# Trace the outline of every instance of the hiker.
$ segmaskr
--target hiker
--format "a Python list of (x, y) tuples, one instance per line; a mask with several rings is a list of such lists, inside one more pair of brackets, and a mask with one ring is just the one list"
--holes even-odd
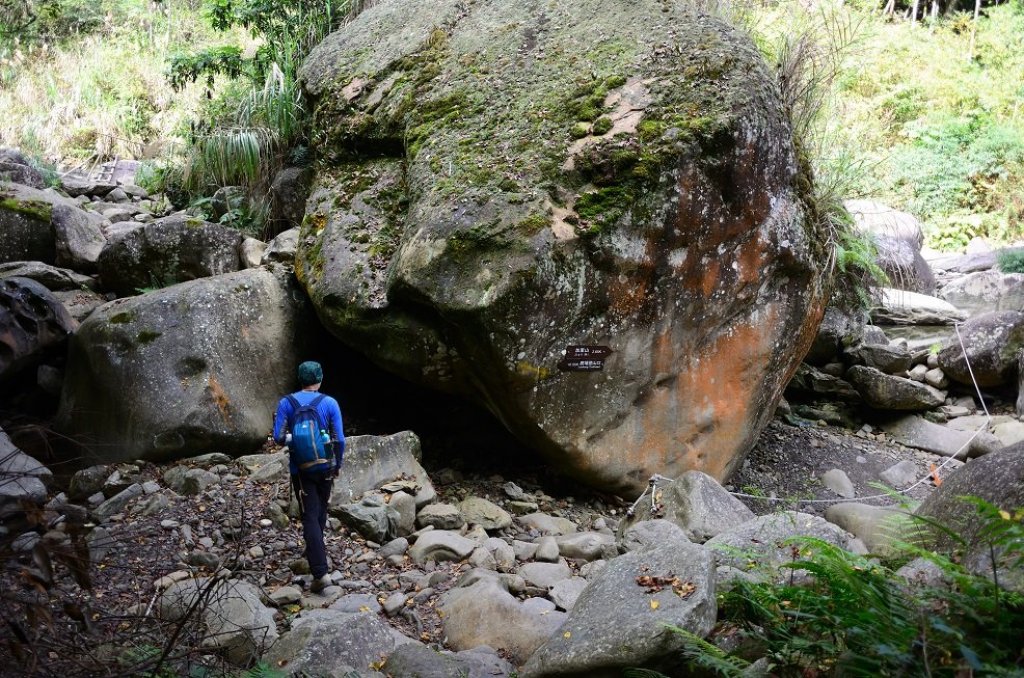
[(334, 398), (318, 393), (323, 379), (321, 364), (309, 360), (298, 366), (299, 391), (285, 396), (280, 400), (275, 414), (273, 436), (276, 443), (289, 445), (289, 460), (292, 486), (300, 508), (305, 546), (305, 553), (313, 579), (310, 590), (317, 594), (329, 585), (327, 557), (324, 536), (327, 519), (327, 511), (333, 480), (339, 474), (345, 446), (342, 418), (338, 403)]

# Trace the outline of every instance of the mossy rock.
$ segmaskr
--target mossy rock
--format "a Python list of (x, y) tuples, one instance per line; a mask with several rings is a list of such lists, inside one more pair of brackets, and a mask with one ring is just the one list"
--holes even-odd
[(65, 201), (59, 197), (28, 186), (0, 181), (0, 263), (16, 261), (37, 261), (52, 264), (56, 261), (56, 235), (51, 221), (54, 205)]
[[(330, 332), (402, 376), (482, 399), (511, 430), (567, 471), (607, 489), (639, 489), (654, 472), (672, 476), (694, 468), (722, 478), (733, 470), (770, 416), (786, 381), (813, 337), (828, 286), (824, 238), (811, 214), (807, 173), (801, 174), (789, 122), (772, 73), (746, 35), (682, 2), (638, 3), (624, 1), (466, 4), (455, 0), (429, 0), (415, 5), (384, 0), (326, 39), (310, 56), (300, 73), (314, 107), (314, 146), (321, 151), (295, 268)], [(568, 345), (606, 345), (614, 351), (598, 372), (574, 373), (556, 369)]]

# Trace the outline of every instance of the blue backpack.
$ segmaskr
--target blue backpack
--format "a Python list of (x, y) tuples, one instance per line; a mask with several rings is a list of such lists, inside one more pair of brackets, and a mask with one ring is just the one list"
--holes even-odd
[(292, 460), (301, 472), (329, 471), (333, 465), (332, 455), (327, 445), (330, 439), (321, 421), (317, 407), (325, 396), (321, 393), (307, 405), (303, 406), (291, 395), (285, 396), (294, 408), (289, 425), (291, 440), (288, 444)]

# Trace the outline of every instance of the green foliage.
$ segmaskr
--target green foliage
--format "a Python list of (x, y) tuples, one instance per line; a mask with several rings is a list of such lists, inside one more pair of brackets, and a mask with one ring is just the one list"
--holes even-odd
[[(1003, 589), (996, 584), (1006, 572), (1019, 572), (1024, 565), (1024, 509), (1009, 513), (978, 499), (968, 499), (983, 519), (983, 527), (971, 547), (989, 549), (994, 556), (990, 574), (969, 572), (960, 562), (960, 554), (941, 555), (912, 544), (901, 544), (901, 553), (886, 561), (856, 555), (815, 538), (792, 539), (794, 558), (778, 571), (766, 567), (752, 580), (740, 579), (720, 599), (720, 623), (741, 628), (743, 636), (764, 648), (763, 654), (774, 664), (773, 675), (910, 676), (953, 676), (972, 671), (982, 675), (1019, 675), (1024, 657), (1019, 640), (1024, 626), (1024, 594)], [(891, 569), (913, 557), (924, 557), (940, 569), (945, 580), (936, 584), (909, 584)], [(705, 641), (686, 636), (689, 649), (703, 665), (723, 675), (740, 666)], [(778, 576), (785, 569), (793, 573), (786, 577)]]
[(839, 231), (834, 247), (835, 264), (839, 275), (841, 292), (847, 296), (847, 301), (856, 302), (856, 306), (867, 309), (871, 304), (871, 290), (889, 283), (888, 277), (877, 263), (877, 250), (873, 240), (869, 234), (860, 234), (848, 229)]
[(171, 62), (169, 79), (176, 87), (204, 76), (212, 89), (214, 75), (228, 74), (232, 77), (247, 76), (255, 87), (259, 87), (273, 68), (278, 68), (293, 78), (300, 62), (317, 43), (351, 14), (362, 9), (362, 2), (349, 0), (205, 0), (205, 17), (216, 31), (226, 31), (238, 27), (246, 29), (259, 43), (251, 56), (244, 57), (240, 47), (221, 47), (202, 50), (189, 55), (180, 55)]
[[(165, 186), (178, 203), (188, 202), (195, 208), (203, 209), (203, 199), (224, 186), (241, 186), (247, 195), (246, 209), (230, 210), (220, 221), (260, 236), (268, 211), (268, 188), (274, 173), (295, 154), (290, 150), (300, 146), (299, 156), (308, 155), (308, 142), (306, 138), (307, 112), (297, 80), (297, 67), (313, 47), (338, 25), (363, 7), (363, 2), (322, 0), (205, 0), (205, 17), (216, 31), (227, 31), (237, 27), (247, 30), (256, 42), (255, 50), (244, 50), (238, 45), (219, 46), (175, 56), (169, 64), (168, 80), (176, 90), (202, 79), (217, 110), (203, 123), (193, 123), (182, 150), (163, 175)], [(243, 88), (223, 86), (216, 97), (212, 92), (221, 76), (247, 84)]]
[(112, 9), (103, 6), (115, 4), (98, 2), (91, 0), (5, 0), (0, 6), (0, 56), (3, 52), (3, 46), (13, 43), (31, 44), (65, 39), (71, 36), (96, 31), (104, 25), (105, 10)]
[(243, 60), (241, 47), (229, 45), (208, 48), (191, 54), (177, 54), (171, 57), (168, 72), (168, 81), (175, 90), (180, 90), (189, 84), (197, 81), (201, 76), (205, 78), (207, 87), (211, 90), (215, 84), (215, 76), (235, 78), (251, 74), (247, 63)]
[[(954, 14), (934, 22), (927, 32), (906, 22), (882, 23), (872, 20), (860, 49), (853, 52), (838, 81), (841, 97), (829, 112), (841, 123), (837, 128), (847, 142), (854, 145), (866, 169), (853, 182), (854, 194), (870, 195), (921, 218), (929, 246), (942, 250), (961, 250), (972, 237), (981, 236), (1001, 243), (1018, 239), (1024, 227), (1024, 119), (1021, 114), (1024, 91), (1024, 51), (1020, 49), (1020, 35), (1024, 34), (1024, 13), (1017, 3), (987, 7), (977, 24), (971, 15)], [(851, 7), (850, 12), (867, 17), (866, 13)]]
[(998, 266), (1001, 271), (1005, 273), (1024, 273), (1024, 250), (1020, 249), (1007, 249), (999, 252), (997, 259)]

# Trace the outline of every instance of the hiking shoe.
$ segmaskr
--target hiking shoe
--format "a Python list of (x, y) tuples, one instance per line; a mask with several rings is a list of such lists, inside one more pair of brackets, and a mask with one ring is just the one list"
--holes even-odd
[(332, 582), (327, 574), (324, 576), (314, 579), (310, 587), (310, 591), (313, 593), (319, 593), (332, 584)]

